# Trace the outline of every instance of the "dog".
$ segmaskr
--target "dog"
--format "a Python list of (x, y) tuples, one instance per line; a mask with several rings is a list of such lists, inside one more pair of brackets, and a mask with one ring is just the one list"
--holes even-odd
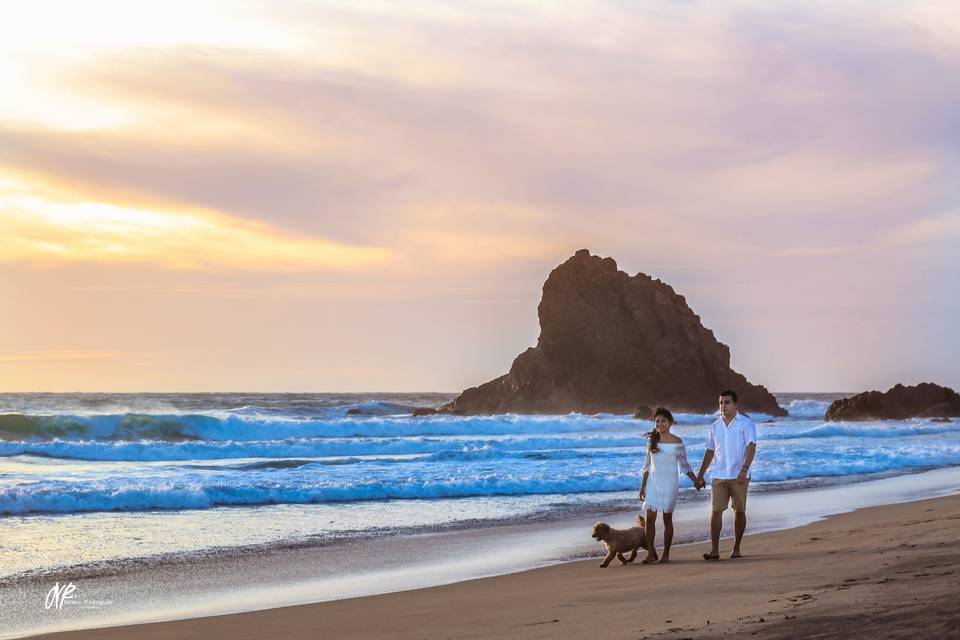
[[(645, 522), (642, 516), (637, 516), (637, 526), (623, 530), (614, 528), (603, 522), (596, 523), (593, 527), (591, 536), (596, 540), (603, 542), (607, 550), (607, 554), (599, 568), (606, 568), (615, 556), (625, 565), (635, 561), (639, 548), (647, 549)], [(625, 552), (630, 552), (629, 558), (624, 556)]]

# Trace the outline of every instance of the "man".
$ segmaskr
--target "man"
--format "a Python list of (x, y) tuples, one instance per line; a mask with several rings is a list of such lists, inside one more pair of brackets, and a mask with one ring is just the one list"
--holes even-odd
[(712, 476), (712, 511), (710, 524), (712, 548), (710, 552), (703, 554), (704, 560), (719, 560), (719, 540), (722, 527), (722, 514), (732, 500), (735, 513), (735, 535), (734, 546), (730, 558), (741, 558), (740, 544), (746, 527), (746, 506), (747, 492), (750, 479), (749, 470), (756, 452), (756, 427), (752, 419), (738, 412), (738, 399), (735, 391), (727, 390), (720, 393), (719, 406), (721, 416), (711, 426), (706, 441), (706, 449), (697, 479), (699, 489), (705, 486), (704, 474), (712, 462), (716, 462)]

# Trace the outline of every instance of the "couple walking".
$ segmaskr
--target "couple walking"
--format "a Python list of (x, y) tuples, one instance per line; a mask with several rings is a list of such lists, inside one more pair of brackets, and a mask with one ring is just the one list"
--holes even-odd
[[(687, 460), (684, 444), (681, 438), (670, 431), (675, 419), (667, 408), (660, 407), (654, 412), (655, 428), (648, 435), (648, 446), (639, 496), (643, 503), (648, 554), (642, 563), (668, 562), (673, 533), (672, 513), (676, 504), (679, 491), (679, 478), (678, 467), (689, 477), (698, 491), (707, 486), (703, 476), (711, 463), (715, 463), (711, 484), (712, 500), (710, 528), (712, 547), (710, 552), (702, 555), (705, 560), (719, 560), (719, 540), (722, 527), (722, 514), (732, 500), (735, 513), (734, 544), (731, 558), (741, 557), (740, 546), (746, 526), (746, 500), (750, 477), (748, 472), (756, 451), (756, 427), (752, 419), (738, 412), (738, 399), (735, 391), (722, 391), (719, 398), (720, 417), (711, 425), (706, 440), (706, 448), (699, 472), (695, 476)], [(657, 555), (655, 544), (657, 512), (662, 513), (664, 528), (664, 547), (662, 556)]]

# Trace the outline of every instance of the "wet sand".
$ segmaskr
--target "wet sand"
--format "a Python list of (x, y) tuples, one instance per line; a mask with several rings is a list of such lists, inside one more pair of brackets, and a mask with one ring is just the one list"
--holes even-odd
[(708, 563), (699, 558), (707, 546), (698, 544), (675, 548), (671, 564), (597, 567), (598, 561), (578, 561), (529, 571), (404, 592), (199, 618), (34, 636), (75, 640), (136, 638), (157, 639), (281, 638), (288, 640), (339, 637), (364, 639), (399, 638), (714, 638), (747, 635), (758, 638), (960, 638), (960, 495), (840, 513), (807, 526), (748, 536), (744, 543), (745, 558), (728, 560), (730, 541), (721, 544), (724, 560)]

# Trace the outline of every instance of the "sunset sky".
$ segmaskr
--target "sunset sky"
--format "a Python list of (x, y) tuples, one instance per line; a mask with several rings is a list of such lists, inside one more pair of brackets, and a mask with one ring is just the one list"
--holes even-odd
[(457, 391), (506, 372), (514, 355), (536, 342), (539, 289), (550, 270), (582, 247), (670, 283), (732, 351), (734, 368), (774, 391), (856, 391), (927, 380), (960, 388), (960, 8), (956, 1), (746, 2), (258, 2), (0, 1), (0, 391), (210, 391)]

